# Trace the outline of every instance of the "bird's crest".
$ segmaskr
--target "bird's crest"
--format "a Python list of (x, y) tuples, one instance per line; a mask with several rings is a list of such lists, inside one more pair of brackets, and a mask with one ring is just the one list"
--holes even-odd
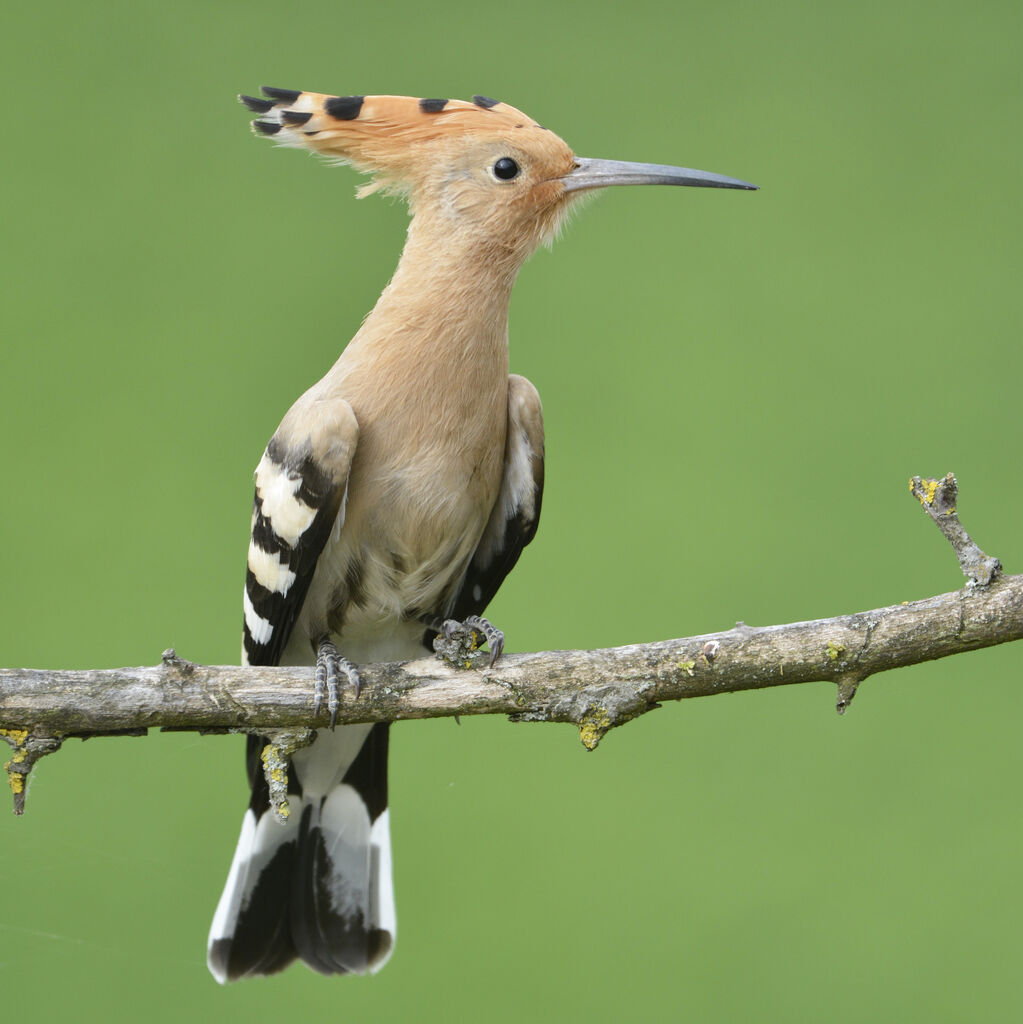
[(408, 188), (416, 183), (418, 169), (431, 152), (471, 135), (481, 140), (521, 138), (523, 146), (569, 150), (562, 141), (521, 111), (505, 103), (477, 95), (470, 101), (385, 95), (367, 96), (338, 96), (268, 87), (261, 87), (265, 98), (240, 95), (239, 100), (258, 116), (252, 123), (254, 131), (286, 145), (304, 148), (375, 175), (375, 180), (359, 189), (362, 196), (383, 188)]

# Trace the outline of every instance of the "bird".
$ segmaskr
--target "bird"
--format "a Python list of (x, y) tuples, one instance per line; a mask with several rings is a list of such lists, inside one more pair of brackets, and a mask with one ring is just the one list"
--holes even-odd
[(267, 739), (249, 736), (246, 762), (252, 796), (209, 935), (207, 965), (219, 983), (278, 972), (298, 958), (320, 974), (374, 973), (388, 961), (396, 936), (387, 790), (388, 723), (334, 726), (341, 699), (359, 699), (359, 664), (423, 657), (433, 636), (463, 626), (487, 643), (492, 664), (502, 651), (505, 635), (482, 614), (537, 529), (544, 487), (544, 432), (540, 397), (532, 383), (509, 368), (508, 309), (514, 279), (530, 253), (556, 236), (574, 200), (609, 186), (658, 184), (752, 190), (757, 187), (739, 179), (681, 167), (578, 157), (561, 138), (509, 104), (479, 94), (468, 100), (379, 95), (334, 95), (262, 86), (262, 96), (240, 95), (257, 134), (328, 158), (370, 176), (358, 195), (383, 192), (405, 197), (411, 218), (399, 264), (373, 309), (325, 375), (291, 405), (258, 462), (243, 601), (243, 665), (315, 665), (313, 744), (291, 754), (287, 818), (282, 824), (272, 812), (260, 757)]

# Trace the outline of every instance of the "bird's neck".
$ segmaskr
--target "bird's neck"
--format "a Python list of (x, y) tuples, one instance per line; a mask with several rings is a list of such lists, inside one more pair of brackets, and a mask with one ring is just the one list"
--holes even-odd
[(523, 259), (516, 254), (452, 230), (441, 216), (429, 219), (418, 213), (410, 224), (406, 243), (395, 274), (349, 347), (353, 357), (360, 350), (372, 350), (381, 356), (384, 350), (401, 350), (405, 358), (419, 358), (434, 363), (455, 360), (466, 360), (484, 364), (503, 361), (507, 367), (507, 322), (511, 291)]

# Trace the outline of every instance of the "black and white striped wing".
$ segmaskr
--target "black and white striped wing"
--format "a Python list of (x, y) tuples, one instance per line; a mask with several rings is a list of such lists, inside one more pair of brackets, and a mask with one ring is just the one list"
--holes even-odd
[(539, 523), (544, 483), (544, 436), (541, 401), (537, 390), (526, 378), (514, 374), (509, 377), (508, 420), (504, 472), (498, 498), (448, 616), (461, 622), (470, 615), (480, 615), (495, 595), (501, 584), (516, 563), (523, 549), (534, 537)]
[(256, 484), (245, 588), (243, 647), (247, 665), (278, 665), (304, 603), (319, 558), (331, 534), (341, 529), (350, 468), (358, 437), (358, 425), (348, 403), (336, 403), (344, 409), (332, 409), (330, 442), (316, 443), (324, 433), (322, 424), (315, 435), (287, 437), (288, 418), (270, 441), (255, 473)]

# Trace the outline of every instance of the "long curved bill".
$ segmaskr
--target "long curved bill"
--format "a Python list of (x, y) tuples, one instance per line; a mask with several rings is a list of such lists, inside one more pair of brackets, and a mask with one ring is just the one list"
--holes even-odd
[(741, 180), (710, 172), (673, 166), (587, 158), (576, 158), (576, 167), (561, 179), (566, 192), (618, 185), (668, 185), (756, 190), (757, 186)]

